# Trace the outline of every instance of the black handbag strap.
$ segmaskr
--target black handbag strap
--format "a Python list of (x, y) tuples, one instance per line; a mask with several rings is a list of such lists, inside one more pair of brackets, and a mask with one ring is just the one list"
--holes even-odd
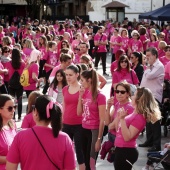
[(50, 158), (44, 147), (38, 137), (33, 128), (31, 128), (38, 141), (41, 146), (47, 157), (50, 161), (56, 168), (56, 169), (60, 170), (58, 167)]
[(99, 42), (102, 40), (103, 34), (102, 34), (100, 38)]

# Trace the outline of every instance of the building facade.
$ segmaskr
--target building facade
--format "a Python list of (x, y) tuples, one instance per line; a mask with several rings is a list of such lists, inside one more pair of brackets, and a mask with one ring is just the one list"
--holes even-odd
[[(134, 18), (138, 20), (138, 16), (141, 12), (142, 13), (148, 12), (163, 6), (163, 4), (167, 4), (170, 3), (170, 0), (116, 0), (130, 7), (125, 7), (125, 17), (129, 17), (127, 18), (132, 21)], [(87, 7), (87, 13), (89, 16), (90, 20), (95, 21), (93, 20), (101, 21), (99, 20), (111, 19), (116, 20), (116, 14), (117, 13), (113, 12), (109, 14), (109, 18), (107, 18), (106, 11), (106, 9), (101, 6), (103, 6), (113, 1), (114, 0), (88, 0)]]
[[(103, 6), (113, 1), (114, 0), (48, 0), (44, 1), (44, 4), (39, 4), (37, 15), (33, 17), (36, 18), (40, 19), (45, 16), (50, 16), (50, 18), (54, 19), (65, 20), (63, 19), (68, 18), (72, 19), (76, 16), (80, 16), (82, 18), (86, 21), (90, 20), (95, 21), (95, 20), (99, 21), (108, 19), (112, 19), (114, 21), (118, 18), (116, 13), (112, 11), (106, 14), (106, 10)], [(134, 18), (138, 20), (138, 16), (140, 13), (144, 13), (158, 8), (163, 6), (163, 4), (167, 4), (170, 3), (170, 0), (117, 0), (117, 1), (126, 5), (130, 7), (125, 7), (125, 17), (129, 17), (127, 18), (132, 21)], [(27, 4), (26, 0), (0, 0), (0, 17), (3, 18), (3, 16), (8, 15), (9, 17), (16, 16), (29, 16), (29, 8)], [(118, 17), (123, 19), (124, 15), (123, 14), (119, 13), (118, 15), (123, 15)], [(33, 2), (37, 1), (41, 2), (41, 0), (32, 0)]]

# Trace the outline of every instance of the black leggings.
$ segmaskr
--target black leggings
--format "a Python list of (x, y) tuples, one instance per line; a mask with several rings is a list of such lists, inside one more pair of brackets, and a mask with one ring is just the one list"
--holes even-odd
[(73, 125), (63, 124), (63, 128), (62, 131), (68, 134), (72, 141), (74, 140), (75, 144), (76, 155), (77, 157), (78, 164), (82, 164), (84, 163), (84, 159), (82, 147), (82, 125)]
[(115, 152), (114, 164), (115, 170), (130, 170), (132, 169), (132, 165), (137, 161), (138, 157), (139, 154), (137, 149), (135, 148), (122, 148), (116, 147)]
[(95, 152), (95, 144), (97, 140), (98, 136), (98, 134), (99, 130), (97, 129), (94, 130), (86, 129), (83, 128), (83, 137), (82, 135), (83, 141), (83, 150), (85, 161), (86, 170), (90, 170), (95, 168), (96, 160), (97, 160), (98, 152)]

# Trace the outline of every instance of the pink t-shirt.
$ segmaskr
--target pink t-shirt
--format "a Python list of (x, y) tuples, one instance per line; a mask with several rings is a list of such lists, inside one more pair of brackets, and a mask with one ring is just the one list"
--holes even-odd
[(143, 47), (142, 42), (139, 40), (135, 41), (137, 40), (131, 39), (129, 42), (129, 46), (132, 51), (132, 53), (135, 52), (140, 52), (142, 47)]
[[(99, 106), (104, 105), (106, 105), (106, 96), (99, 91), (96, 99), (96, 102), (93, 102), (92, 95), (90, 91), (86, 89), (82, 97), (83, 105), (83, 112), (82, 127), (86, 129), (99, 129), (100, 120), (99, 115)], [(105, 114), (104, 112), (103, 114)]]
[(119, 127), (116, 133), (115, 145), (116, 147), (120, 147), (135, 148), (137, 147), (136, 139), (137, 139), (140, 133), (144, 128), (146, 124), (146, 120), (142, 114), (139, 114), (133, 113), (125, 117), (126, 124), (128, 128), (131, 126), (132, 126), (138, 129), (140, 131), (135, 135), (137, 136), (133, 137), (130, 141), (125, 141), (122, 134), (121, 129), (121, 127), (119, 123)]
[(170, 61), (166, 64), (165, 69), (165, 78), (166, 80), (170, 80)]
[(22, 38), (24, 39), (27, 38), (33, 40), (33, 36), (30, 34), (25, 33), (25, 35), (24, 33)]
[[(118, 101), (114, 106), (114, 113), (112, 119), (113, 121), (117, 116), (117, 114), (120, 108), (124, 108), (125, 112), (126, 110), (128, 115), (133, 113), (134, 109), (134, 108), (131, 103), (132, 102), (128, 102), (124, 104), (120, 104)], [(114, 130), (110, 130), (111, 133), (115, 135), (116, 135), (116, 131)]]
[(39, 50), (41, 54), (41, 60), (45, 60), (47, 58), (47, 54), (48, 54), (46, 49), (47, 48), (43, 46), (39, 48)]
[(159, 41), (154, 41), (156, 42), (148, 42), (148, 48), (153, 47), (155, 47), (158, 51), (158, 47)]
[[(138, 78), (134, 70), (131, 70), (131, 72), (129, 72), (125, 69), (123, 69), (119, 72), (120, 71), (115, 71), (112, 76), (112, 80), (113, 84), (118, 83), (124, 80), (125, 80), (129, 83), (131, 84), (138, 85), (139, 83), (139, 82)], [(131, 77), (131, 73), (132, 71), (132, 75)], [(132, 77), (133, 75), (133, 79), (132, 81)]]
[(61, 31), (58, 30), (59, 35), (63, 35), (65, 31), (64, 29), (60, 30)]
[[(9, 148), (10, 148), (14, 138), (16, 134), (16, 130), (15, 129), (11, 129), (7, 130), (8, 129), (2, 129), (0, 132), (0, 156), (7, 156), (7, 154), (9, 150)], [(6, 170), (6, 164), (0, 164), (0, 170)]]
[(82, 124), (82, 116), (78, 116), (77, 113), (77, 109), (79, 94), (79, 92), (77, 92), (74, 94), (70, 94), (68, 90), (69, 88), (69, 86), (65, 86), (62, 91), (63, 93), (64, 106), (63, 107), (63, 122), (64, 124), (73, 125), (78, 125)]
[(35, 74), (38, 78), (39, 70), (39, 65), (37, 63), (33, 63), (28, 67), (29, 77), (29, 81), (30, 85), (25, 87), (24, 86), (24, 90), (36, 90), (36, 81), (32, 78), (32, 74), (35, 73)]
[(164, 66), (165, 68), (166, 64), (170, 61), (170, 59), (169, 59), (165, 56), (164, 56), (159, 59), (162, 63)]
[[(15, 164), (21, 163), (21, 169), (24, 170), (56, 170), (56, 168), (50, 161), (47, 157), (38, 141), (33, 132), (32, 129), (28, 128), (30, 129), (23, 130), (19, 132), (16, 136), (8, 153), (7, 158), (8, 161)], [(52, 161), (57, 165), (60, 170), (72, 170), (76, 168), (76, 164), (74, 152), (73, 144), (71, 140), (68, 136), (68, 135), (62, 132), (59, 132), (58, 138), (54, 138), (51, 128), (40, 126), (36, 126), (35, 125), (34, 130), (41, 142), (49, 156)]]
[(33, 113), (32, 112), (28, 114), (24, 117), (21, 127), (22, 128), (31, 128), (36, 125), (34, 120), (33, 119)]
[[(111, 41), (113, 43), (121, 43), (122, 41), (122, 37), (118, 35), (119, 36), (111, 36), (110, 42)], [(113, 52), (115, 55), (116, 53), (121, 47), (122, 46), (117, 45), (113, 45), (111, 46), (113, 49), (112, 53)]]
[[(99, 42), (100, 41), (100, 42), (105, 42), (107, 40), (107, 35), (103, 33), (102, 35), (99, 34), (98, 32), (94, 37), (94, 42)], [(106, 45), (100, 45), (98, 46), (98, 51), (97, 52), (107, 52)], [(102, 36), (102, 39), (101, 39), (101, 36)], [(102, 35), (103, 35), (103, 36)], [(101, 40), (100, 39), (101, 39)]]
[(145, 35), (141, 35), (140, 38), (141, 41), (143, 46), (144, 51), (146, 51), (147, 43), (144, 42), (147, 40), (147, 36)]
[[(12, 76), (15, 71), (14, 67), (13, 69), (11, 62), (7, 62), (9, 63), (6, 63), (6, 68), (8, 68), (8, 72), (9, 78), (10, 80)], [(21, 75), (23, 71), (24, 67), (25, 69), (25, 64), (26, 63), (22, 62), (19, 70), (18, 68), (16, 71), (18, 71), (19, 75)]]
[(2, 40), (5, 35), (4, 36), (4, 32), (0, 33), (0, 44), (2, 44)]
[(31, 53), (33, 49), (27, 48), (23, 48), (23, 53), (27, 56), (25, 57), (29, 58)]
[[(46, 57), (46, 63), (55, 67), (56, 66), (58, 65), (58, 60), (57, 53), (56, 52), (48, 51), (48, 54), (46, 55), (47, 59)], [(44, 66), (45, 71), (47, 72), (51, 70), (52, 68)]]
[(158, 55), (159, 59), (164, 56), (165, 56), (165, 51), (161, 49), (158, 50)]
[(112, 63), (110, 69), (112, 75), (113, 73), (117, 68), (118, 66), (118, 61), (116, 60), (113, 62)]
[(126, 53), (128, 49), (129, 38), (127, 37), (122, 37), (122, 47), (121, 47)]

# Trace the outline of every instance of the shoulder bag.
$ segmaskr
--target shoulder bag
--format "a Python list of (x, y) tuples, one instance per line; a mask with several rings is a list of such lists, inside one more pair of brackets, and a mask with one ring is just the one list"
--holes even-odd
[(31, 128), (38, 141), (46, 155), (50, 162), (55, 166), (57, 170), (60, 170), (56, 164), (51, 160), (49, 156), (41, 142), (34, 130), (35, 129)]

